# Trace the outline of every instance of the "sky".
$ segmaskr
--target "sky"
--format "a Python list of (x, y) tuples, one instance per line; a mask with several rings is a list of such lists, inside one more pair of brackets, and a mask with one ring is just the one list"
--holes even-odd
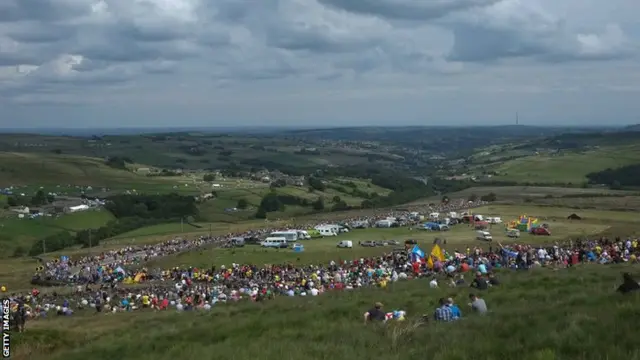
[(522, 125), (606, 125), (640, 123), (640, 0), (101, 0), (1, 0), (0, 5), (0, 128), (217, 126), (259, 126), (472, 125), (514, 124), (516, 111)]

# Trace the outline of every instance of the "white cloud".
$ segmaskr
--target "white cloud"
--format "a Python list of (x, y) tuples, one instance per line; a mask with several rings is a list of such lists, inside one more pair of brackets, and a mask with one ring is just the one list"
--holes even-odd
[[(496, 107), (472, 93), (492, 93), (496, 102), (508, 102), (525, 108), (530, 94), (558, 101), (555, 92), (588, 98), (598, 96), (598, 105), (610, 97), (606, 91), (627, 93), (629, 120), (638, 108), (632, 97), (637, 86), (632, 75), (619, 72), (621, 68), (635, 75), (640, 69), (637, 61), (640, 27), (629, 13), (640, 12), (640, 5), (634, 0), (593, 1), (560, 3), (547, 0), (158, 0), (7, 0), (0, 2), (0, 103), (10, 117), (21, 119), (23, 124), (37, 125), (50, 121), (51, 107), (63, 103), (67, 124), (85, 124), (85, 112), (99, 113), (100, 121), (122, 117), (122, 124), (153, 124), (146, 119), (157, 117), (170, 122), (169, 114), (179, 114), (186, 105), (193, 125), (238, 118), (245, 122), (263, 123), (265, 116), (271, 120), (310, 121), (326, 116), (305, 109), (333, 109), (328, 117), (363, 123), (434, 122), (470, 122), (453, 110), (462, 101), (477, 110), (478, 120), (494, 120)], [(592, 119), (595, 113), (555, 107), (547, 117), (575, 122)], [(123, 110), (96, 111), (105, 100), (120, 104)], [(367, 101), (385, 107), (385, 111), (364, 110), (362, 104)], [(27, 112), (23, 105), (32, 101), (34, 105)], [(618, 111), (623, 100), (615, 98)], [(397, 115), (385, 121), (387, 112)], [(282, 99), (298, 99), (291, 104)], [(153, 106), (154, 98), (163, 106)], [(75, 108), (69, 104), (88, 104)]]

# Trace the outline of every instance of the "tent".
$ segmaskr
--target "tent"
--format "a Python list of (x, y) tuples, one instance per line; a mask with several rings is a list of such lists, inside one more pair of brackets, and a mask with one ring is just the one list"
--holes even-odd
[(303, 252), (304, 250), (304, 246), (301, 244), (295, 244), (293, 247), (293, 251), (296, 252)]
[(574, 213), (573, 213), (567, 217), (567, 219), (572, 220), (581, 220), (582, 218), (578, 215)]

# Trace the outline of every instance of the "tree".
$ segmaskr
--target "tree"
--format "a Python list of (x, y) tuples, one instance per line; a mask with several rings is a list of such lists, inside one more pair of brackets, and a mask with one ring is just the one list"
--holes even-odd
[(484, 195), (480, 197), (480, 200), (488, 202), (493, 202), (497, 200), (497, 196), (495, 193), (491, 192), (488, 194)]
[(31, 205), (34, 206), (39, 206), (44, 205), (48, 203), (47, 198), (43, 191), (42, 190), (38, 190), (36, 194), (36, 195), (31, 198)]
[(216, 177), (215, 174), (210, 173), (203, 175), (203, 180), (207, 182), (211, 182), (215, 181)]
[(615, 180), (611, 183), (610, 188), (610, 189), (614, 190), (618, 190), (622, 189), (622, 186), (620, 182), (621, 181)]
[(449, 203), (450, 200), (448, 196), (444, 195), (446, 196), (443, 196), (441, 202), (444, 204)]
[(325, 209), (324, 199), (323, 197), (319, 197), (317, 200), (312, 203), (312, 206), (314, 210), (320, 211)]
[(247, 200), (243, 198), (244, 199), (239, 199), (236, 206), (239, 209), (243, 209), (243, 210), (247, 208), (248, 206), (248, 204)]
[(471, 194), (468, 199), (468, 201), (474, 202), (477, 201), (478, 197), (476, 194)]
[(348, 204), (344, 201), (341, 200), (333, 205), (331, 210), (334, 211), (339, 211), (348, 210), (349, 208)]
[(19, 204), (18, 200), (16, 198), (12, 196), (7, 199), (7, 204), (12, 207), (18, 206)]
[(309, 186), (314, 189), (319, 191), (323, 191), (326, 190), (326, 186), (322, 180), (316, 177), (309, 177), (308, 182), (309, 182)]
[(337, 195), (333, 197), (332, 202), (338, 204), (336, 203), (340, 203), (342, 201), (340, 197), (340, 196)]
[(267, 217), (267, 213), (263, 208), (259, 207), (255, 215), (256, 218), (262, 219), (266, 219)]

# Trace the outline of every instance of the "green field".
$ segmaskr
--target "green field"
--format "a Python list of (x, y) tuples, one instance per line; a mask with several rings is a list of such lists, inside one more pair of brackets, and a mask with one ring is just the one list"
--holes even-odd
[(525, 215), (539, 218), (541, 220), (554, 220), (565, 221), (568, 216), (574, 213), (582, 217), (583, 221), (573, 221), (577, 223), (590, 223), (623, 222), (634, 223), (640, 226), (640, 218), (635, 212), (617, 211), (593, 210), (589, 209), (579, 210), (568, 208), (540, 206), (534, 206), (492, 205), (483, 207), (472, 210), (474, 214), (482, 214), (486, 216), (501, 216), (504, 221), (514, 219), (521, 215)]
[(612, 147), (607, 147), (575, 153), (565, 151), (555, 155), (535, 155), (523, 157), (483, 167), (487, 170), (494, 171), (498, 174), (489, 179), (495, 181), (514, 181), (520, 183), (544, 183), (581, 184), (587, 181), (586, 177), (588, 173), (640, 163), (640, 148), (637, 144)]
[[(472, 314), (466, 305), (470, 291), (468, 287), (429, 289), (427, 281), (418, 280), (395, 283), (384, 289), (365, 289), (305, 298), (280, 298), (263, 304), (247, 303), (217, 305), (209, 312), (178, 313), (174, 311), (160, 312), (144, 311), (103, 316), (77, 314), (71, 317), (58, 317), (30, 323), (26, 334), (15, 334), (12, 338), (12, 359), (105, 359), (124, 358), (134, 360), (187, 358), (192, 359), (362, 359), (399, 360), (425, 358), (443, 360), (482, 359), (565, 360), (640, 359), (640, 354), (634, 337), (640, 306), (640, 295), (622, 296), (614, 293), (622, 271), (640, 272), (640, 267), (585, 265), (574, 269), (555, 271), (543, 269), (526, 272), (507, 272), (498, 274), (503, 284), (481, 294), (491, 311), (486, 317)], [(432, 314), (440, 297), (453, 297), (461, 308), (464, 317), (456, 323), (419, 325), (420, 314)], [(407, 311), (408, 321), (380, 326), (362, 324), (362, 315), (376, 301), (383, 302), (387, 311), (397, 309)]]
[[(112, 190), (133, 190), (151, 192), (184, 191), (179, 187), (174, 189), (179, 183), (174, 179), (161, 178), (138, 175), (133, 172), (112, 168), (106, 165), (103, 159), (81, 156), (61, 155), (42, 153), (16, 153), (0, 152), (0, 183), (4, 187), (12, 186), (16, 187), (13, 193), (21, 193), (30, 194), (40, 189), (46, 192), (77, 194), (82, 190), (75, 186), (85, 187), (90, 186), (96, 191), (106, 188)], [(195, 190), (187, 189), (193, 193)]]
[(107, 211), (102, 210), (100, 211), (88, 211), (69, 214), (58, 217), (43, 217), (32, 219), (19, 219), (14, 215), (11, 217), (0, 218), (0, 248), (2, 257), (6, 257), (12, 254), (18, 246), (28, 250), (34, 241), (62, 231), (76, 232), (84, 229), (93, 228), (98, 228), (105, 225), (110, 221), (114, 219), (113, 215)]
[[(268, 263), (281, 263), (290, 262), (299, 264), (320, 263), (327, 263), (333, 260), (351, 260), (391, 251), (393, 246), (371, 248), (358, 246), (358, 241), (370, 241), (397, 240), (401, 244), (395, 247), (403, 247), (404, 241), (409, 239), (416, 240), (425, 251), (431, 248), (433, 241), (437, 238), (446, 240), (445, 249), (452, 252), (456, 249), (461, 250), (469, 246), (497, 246), (497, 242), (504, 243), (511, 243), (515, 240), (508, 238), (505, 233), (504, 225), (494, 225), (489, 230), (495, 238), (493, 244), (476, 240), (476, 234), (473, 228), (467, 225), (453, 226), (450, 231), (440, 232), (403, 228), (381, 229), (359, 229), (334, 237), (301, 241), (305, 248), (304, 252), (296, 253), (289, 249), (265, 249), (258, 246), (247, 246), (235, 249), (222, 249), (214, 248), (167, 257), (152, 262), (151, 266), (166, 268), (183, 265), (209, 266), (213, 264), (218, 265), (228, 265), (234, 262), (259, 264)], [(550, 223), (552, 236), (537, 236), (524, 234), (514, 242), (522, 243), (550, 243), (567, 239), (571, 237), (581, 237), (597, 234), (608, 229), (608, 225), (566, 221)], [(354, 249), (347, 249), (337, 248), (337, 242), (343, 240), (352, 240), (354, 244)]]

